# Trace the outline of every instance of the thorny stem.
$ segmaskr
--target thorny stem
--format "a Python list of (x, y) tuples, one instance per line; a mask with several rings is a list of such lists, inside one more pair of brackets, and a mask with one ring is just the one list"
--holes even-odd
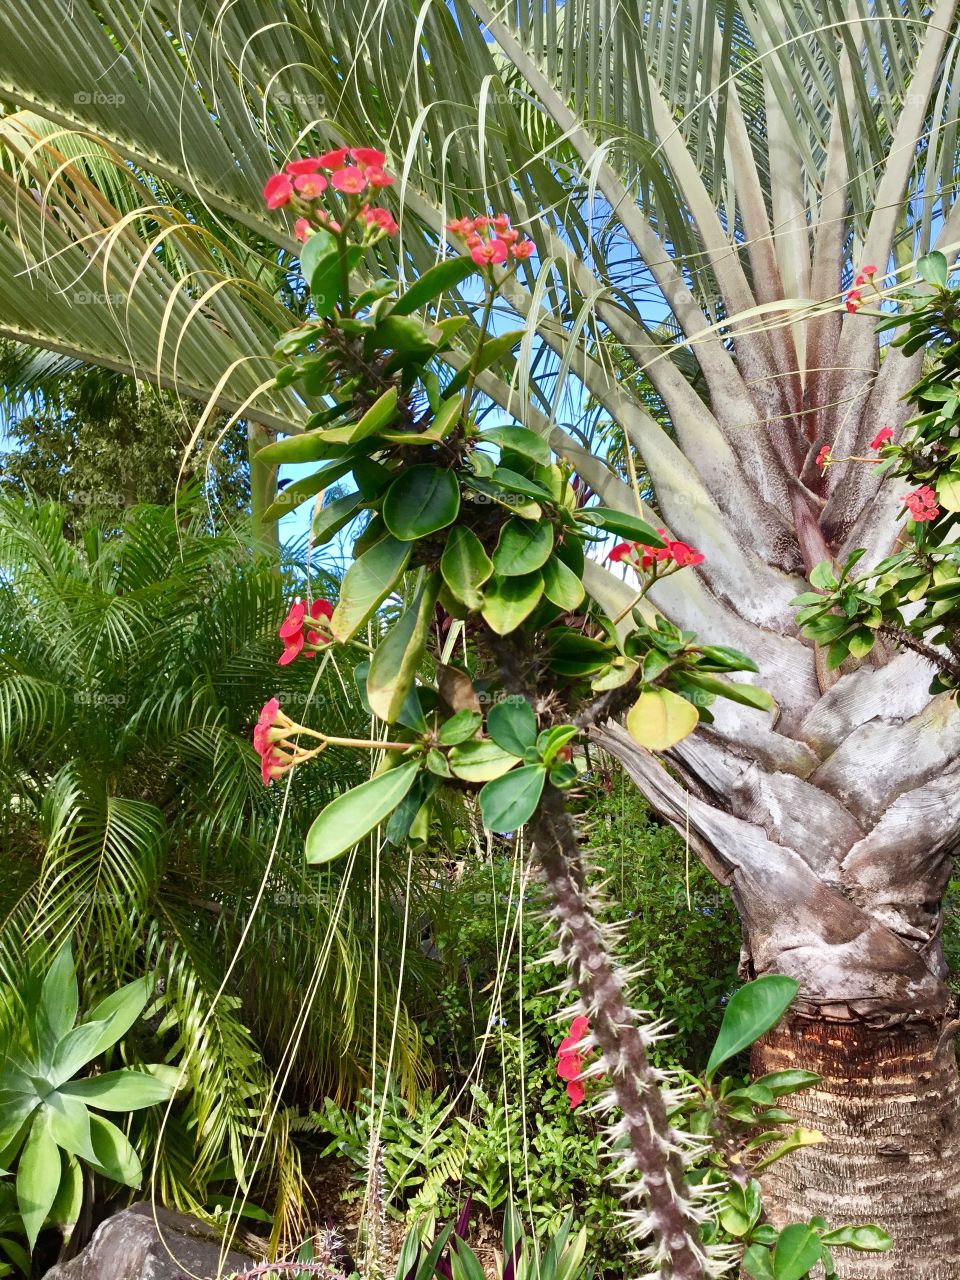
[[(643, 1224), (656, 1243), (652, 1252), (663, 1280), (704, 1280), (710, 1273), (700, 1238), (699, 1221), (683, 1177), (683, 1162), (668, 1116), (658, 1077), (648, 1060), (639, 1015), (627, 1005), (623, 992), (626, 976), (608, 947), (595, 914), (577, 834), (562, 793), (547, 782), (540, 804), (528, 826), (556, 928), (558, 947), (589, 1018), (591, 1033), (600, 1049), (616, 1103), (624, 1115), (618, 1128), (630, 1145), (622, 1155), (626, 1166), (638, 1174), (650, 1214)], [(507, 693), (524, 696), (526, 692), (517, 648), (491, 633), (488, 639)], [(617, 699), (611, 697), (606, 714)], [(610, 692), (622, 696), (623, 688)]]
[(936, 650), (922, 641), (904, 628), (884, 622), (878, 629), (879, 633), (888, 637), (905, 648), (909, 649), (923, 656), (936, 667), (956, 680), (960, 682), (960, 664), (952, 661)]

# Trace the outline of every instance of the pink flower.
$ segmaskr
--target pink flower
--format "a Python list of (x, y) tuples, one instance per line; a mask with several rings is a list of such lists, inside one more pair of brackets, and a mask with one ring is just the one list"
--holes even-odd
[(288, 162), (285, 167), (285, 172), (293, 177), (313, 173), (321, 166), (321, 157), (304, 157)]
[(305, 218), (299, 218), (295, 221), (294, 228), (294, 233), (296, 238), (300, 241), (305, 241), (314, 229), (311, 222)]
[(274, 697), (264, 704), (253, 732), (253, 744), (261, 760), (261, 776), (265, 785), (269, 785), (273, 778), (281, 776), (289, 766), (288, 758), (277, 749), (272, 737), (271, 730), (278, 729), (283, 733), (284, 725), (278, 722), (280, 707), (278, 699)]
[(474, 218), (474, 225), (476, 229), (481, 231), (486, 229), (491, 223), (491, 219), (484, 215)]
[[(312, 646), (321, 646), (330, 643), (330, 637), (312, 629), (304, 637), (304, 623), (307, 616), (307, 607), (304, 601), (298, 600), (292, 604), (284, 621), (277, 632), (284, 643), (284, 650), (278, 661), (278, 665), (289, 665), (304, 649), (305, 644)], [(318, 599), (313, 601), (309, 609), (309, 616), (315, 621), (322, 617), (328, 619), (332, 616), (333, 606), (328, 600)], [(315, 657), (315, 649), (308, 649), (305, 655), (306, 659)]]
[(941, 514), (936, 502), (936, 496), (934, 490), (929, 486), (924, 485), (919, 487), (901, 500), (907, 506), (914, 521), (919, 523), (935, 519)]
[(450, 221), (446, 225), (446, 229), (453, 234), (464, 236), (469, 236), (474, 232), (475, 228), (474, 220), (464, 217)]
[(327, 180), (321, 173), (307, 173), (297, 176), (294, 180), (294, 187), (298, 193), (308, 199), (313, 199), (319, 197), (328, 185)]
[(384, 165), (386, 157), (384, 152), (373, 148), (364, 147), (350, 149), (350, 156), (358, 165), (380, 168)]
[(502, 236), (504, 231), (510, 228), (510, 221), (508, 216), (504, 214), (496, 215), (492, 220), (492, 224), (497, 233)]
[(274, 697), (264, 704), (253, 732), (253, 742), (258, 754), (262, 755), (268, 744), (268, 736), (269, 730), (272, 726), (280, 705), (278, 699)]
[(483, 266), (490, 264), (500, 264), (506, 260), (508, 249), (507, 245), (500, 239), (496, 239), (474, 246), (471, 250), (471, 257), (476, 264)]
[(362, 170), (353, 166), (348, 166), (334, 171), (331, 178), (331, 184), (339, 191), (346, 194), (357, 194), (363, 191), (368, 185), (367, 180)]
[(275, 174), (268, 179), (263, 188), (264, 198), (269, 209), (275, 209), (285, 206), (291, 198), (293, 193), (293, 185), (289, 176), (285, 174)]
[(825, 469), (831, 459), (831, 450), (829, 444), (824, 444), (819, 451), (815, 460), (815, 465), (821, 469)]
[(329, 151), (317, 158), (317, 162), (319, 167), (329, 170), (337, 170), (341, 168), (345, 165), (349, 149), (345, 146), (337, 149)]
[(872, 277), (878, 270), (877, 266), (872, 264), (862, 267), (862, 274), (867, 277)]
[(398, 230), (397, 224), (388, 210), (381, 207), (371, 207), (365, 205), (360, 214), (368, 224), (379, 228), (387, 234), (396, 234)]
[(882, 448), (887, 442), (893, 438), (893, 430), (888, 426), (881, 428), (870, 444), (870, 448), (876, 450)]
[[(312, 619), (317, 620), (322, 617), (328, 621), (332, 617), (333, 607), (331, 603), (324, 599), (317, 599), (312, 602), (309, 613)], [(329, 634), (323, 634), (315, 630), (308, 630), (306, 634), (306, 641), (308, 645), (319, 646), (327, 645), (331, 642)], [(305, 658), (315, 658), (315, 652), (307, 650)]]
[(374, 167), (367, 167), (364, 171), (368, 184), (374, 188), (382, 188), (393, 184), (395, 180), (385, 172), (382, 168)]
[(682, 541), (667, 540), (667, 548), (670, 558), (680, 567), (696, 566), (704, 562), (705, 558), (704, 554)]
[(867, 283), (867, 278), (863, 273), (857, 275), (854, 281), (854, 285), (859, 287)]
[(497, 234), (499, 238), (503, 240), (506, 244), (511, 245), (515, 244), (520, 238), (520, 233), (511, 227), (503, 230), (498, 230)]
[(579, 1050), (579, 1046), (585, 1036), (589, 1034), (589, 1020), (584, 1016), (579, 1016), (573, 1020), (568, 1036), (563, 1039), (558, 1050), (557, 1076), (561, 1079), (567, 1081), (567, 1092), (572, 1108), (576, 1108), (585, 1098), (585, 1087), (578, 1078), (583, 1070), (583, 1059)]
[(529, 240), (525, 240), (512, 246), (510, 252), (515, 259), (522, 260), (530, 258), (534, 251), (534, 243)]

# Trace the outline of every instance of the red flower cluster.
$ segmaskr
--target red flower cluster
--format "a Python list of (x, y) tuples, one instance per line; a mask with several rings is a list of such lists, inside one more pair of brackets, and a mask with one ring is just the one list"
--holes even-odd
[[(368, 191), (392, 185), (395, 180), (384, 171), (385, 153), (374, 148), (366, 147), (349, 148), (342, 147), (317, 156), (300, 158), (289, 162), (281, 173), (271, 175), (262, 191), (269, 209), (278, 209), (292, 202), (302, 208), (331, 189), (345, 196), (359, 196)], [(299, 217), (295, 224), (295, 234), (300, 241), (305, 240), (316, 224), (335, 233), (341, 230), (341, 225), (322, 209), (307, 208), (308, 216)], [(361, 215), (367, 224), (385, 234), (394, 234), (398, 227), (387, 210), (364, 205)]]
[(901, 500), (907, 506), (914, 521), (919, 523), (935, 519), (941, 514), (936, 502), (936, 494), (930, 486), (925, 485), (919, 487)]
[(566, 1091), (572, 1108), (576, 1108), (585, 1098), (585, 1087), (578, 1078), (583, 1068), (583, 1059), (579, 1050), (580, 1043), (589, 1032), (589, 1019), (584, 1016), (579, 1016), (572, 1021), (569, 1034), (561, 1042), (558, 1052), (557, 1074), (560, 1079), (567, 1081)]
[(607, 558), (613, 562), (629, 561), (640, 554), (642, 570), (648, 570), (655, 562), (660, 563), (672, 564), (679, 568), (699, 565), (705, 561), (705, 555), (684, 542), (667, 538), (664, 529), (660, 528), (656, 531), (663, 537), (666, 545), (662, 548), (654, 548), (638, 542), (625, 542), (618, 544), (612, 549)]
[(463, 238), (474, 262), (481, 266), (500, 264), (506, 261), (508, 257), (518, 260), (528, 259), (535, 249), (532, 240), (522, 238), (520, 233), (511, 227), (509, 218), (505, 213), (491, 217), (482, 215), (474, 218), (460, 218), (446, 224), (446, 229), (453, 234)]
[(872, 278), (877, 273), (877, 267), (872, 264), (865, 266), (855, 278), (854, 282), (855, 288), (849, 291), (845, 297), (846, 309), (848, 313), (855, 313), (863, 303), (858, 287), (873, 283)]
[(820, 469), (825, 470), (827, 465), (832, 461), (831, 448), (829, 444), (824, 444), (819, 451), (815, 460), (815, 465)]
[(892, 429), (888, 426), (883, 426), (870, 443), (870, 449), (878, 450), (882, 448), (886, 443), (892, 439), (894, 434)]
[[(309, 645), (304, 655), (307, 658), (315, 658), (316, 649), (330, 643), (329, 638), (316, 630), (310, 629), (304, 635), (304, 627), (307, 616), (307, 605), (299, 599), (292, 604), (284, 621), (277, 631), (284, 644), (284, 652), (278, 660), (278, 665), (288, 665)], [(309, 607), (309, 617), (316, 621), (321, 618), (330, 619), (333, 611), (333, 605), (327, 600), (317, 599)]]
[[(262, 708), (256, 725), (253, 732), (253, 744), (261, 760), (261, 775), (265, 785), (269, 785), (273, 778), (281, 776), (290, 766), (285, 756), (275, 748), (275, 742), (280, 740), (285, 732), (285, 726), (277, 721), (280, 705), (277, 698), (272, 698)], [(273, 730), (279, 730), (278, 736), (274, 737)]]

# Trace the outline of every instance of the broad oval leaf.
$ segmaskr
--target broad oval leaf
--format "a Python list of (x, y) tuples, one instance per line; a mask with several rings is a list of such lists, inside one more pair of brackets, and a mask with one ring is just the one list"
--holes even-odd
[(727, 1005), (719, 1033), (708, 1062), (706, 1072), (708, 1080), (721, 1064), (750, 1045), (779, 1022), (798, 992), (800, 984), (794, 979), (783, 975), (766, 975), (743, 986), (731, 997)]
[(893, 1240), (887, 1232), (875, 1224), (865, 1224), (857, 1226), (846, 1226), (824, 1233), (821, 1238), (823, 1244), (830, 1246), (841, 1246), (863, 1252), (885, 1252), (893, 1246)]
[(486, 782), (501, 776), (513, 768), (517, 763), (517, 756), (503, 749), (490, 739), (469, 742), (454, 747), (450, 752), (448, 758), (450, 767), (455, 776), (469, 782)]
[(513, 517), (503, 525), (492, 559), (496, 573), (505, 577), (529, 574), (541, 568), (550, 557), (553, 549), (553, 530), (551, 525), (545, 521), (533, 522)]
[(482, 717), (480, 713), (467, 707), (457, 712), (440, 726), (437, 736), (441, 744), (449, 746), (459, 745), (472, 739), (482, 724)]
[(454, 522), (460, 510), (460, 491), (456, 475), (451, 471), (428, 465), (417, 465), (402, 472), (390, 486), (384, 499), (382, 513), (385, 524), (392, 535), (404, 542), (413, 541), (445, 528)]
[(773, 1269), (775, 1280), (802, 1280), (819, 1260), (821, 1250), (820, 1239), (816, 1231), (806, 1224), (797, 1223), (784, 1228), (781, 1232), (773, 1254)]
[(421, 761), (416, 759), (389, 770), (336, 797), (314, 820), (307, 834), (305, 848), (306, 860), (313, 865), (327, 862), (346, 852), (372, 831), (393, 811), (410, 789), (421, 767)]
[(501, 449), (515, 452), (540, 465), (549, 465), (551, 457), (550, 448), (544, 439), (528, 428), (512, 426), (504, 426), (490, 429), (481, 433), (479, 439), (497, 444)]
[(444, 259), (422, 274), (391, 308), (391, 315), (409, 315), (437, 297), (442, 293), (456, 286), (468, 276), (477, 272), (477, 268), (469, 257), (457, 256)]
[(372, 545), (350, 564), (342, 580), (339, 600), (330, 620), (330, 628), (335, 638), (342, 643), (352, 638), (393, 590), (404, 572), (412, 551), (410, 544), (387, 535)]
[(821, 1078), (818, 1073), (799, 1069), (791, 1069), (767, 1074), (754, 1081), (754, 1084), (765, 1086), (776, 1096), (783, 1096), (812, 1086), (818, 1083)]
[(508, 833), (516, 830), (529, 820), (535, 812), (541, 798), (547, 771), (542, 765), (527, 765), (514, 770), (501, 777), (487, 783), (479, 792), (479, 800), (484, 826), (489, 830), (500, 833)]
[(523, 757), (525, 752), (537, 743), (537, 717), (526, 698), (515, 696), (496, 703), (488, 713), (487, 721), (490, 737), (503, 749), (518, 757)]
[(444, 580), (455, 597), (470, 608), (479, 608), (482, 600), (480, 589), (493, 573), (493, 563), (476, 534), (464, 525), (457, 525), (450, 531), (440, 562), (440, 569)]
[(395, 722), (412, 688), (425, 648), (440, 582), (440, 574), (433, 574), (423, 586), (412, 603), (389, 630), (373, 655), (366, 681), (367, 702), (374, 714), (390, 725)]
[(936, 483), (936, 492), (939, 503), (945, 509), (952, 512), (960, 512), (960, 474), (953, 472), (949, 472), (938, 479)]
[(636, 541), (654, 548), (662, 548), (665, 544), (663, 538), (648, 524), (638, 517), (619, 512), (611, 508), (599, 507), (592, 507), (579, 510), (576, 516), (580, 522), (632, 541)]
[(581, 578), (560, 559), (556, 556), (551, 556), (544, 565), (542, 570), (544, 582), (544, 596), (553, 604), (569, 613), (579, 608), (585, 597), (585, 589)]
[(675, 745), (693, 731), (699, 720), (698, 710), (691, 702), (670, 690), (662, 689), (644, 690), (626, 716), (626, 726), (632, 738), (641, 745), (653, 751), (664, 751)]
[(530, 574), (513, 577), (495, 577), (485, 590), (481, 612), (484, 619), (494, 632), (500, 635), (508, 634), (521, 624), (537, 606), (543, 594), (543, 576), (539, 570)]

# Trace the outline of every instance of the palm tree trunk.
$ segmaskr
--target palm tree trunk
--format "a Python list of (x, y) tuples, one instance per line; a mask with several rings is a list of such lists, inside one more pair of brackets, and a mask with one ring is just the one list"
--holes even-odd
[(752, 1066), (756, 1074), (789, 1069), (811, 1070), (821, 1075), (821, 1084), (782, 1101), (801, 1125), (822, 1131), (825, 1142), (798, 1150), (770, 1167), (763, 1179), (765, 1209), (777, 1227), (818, 1214), (832, 1226), (877, 1222), (895, 1239), (894, 1250), (884, 1255), (859, 1254), (845, 1248), (834, 1251), (837, 1272), (845, 1280), (954, 1280), (960, 1258), (960, 1083), (952, 1039), (942, 1040), (938, 1024), (890, 1027), (801, 1018), (780, 1026), (754, 1048)]

